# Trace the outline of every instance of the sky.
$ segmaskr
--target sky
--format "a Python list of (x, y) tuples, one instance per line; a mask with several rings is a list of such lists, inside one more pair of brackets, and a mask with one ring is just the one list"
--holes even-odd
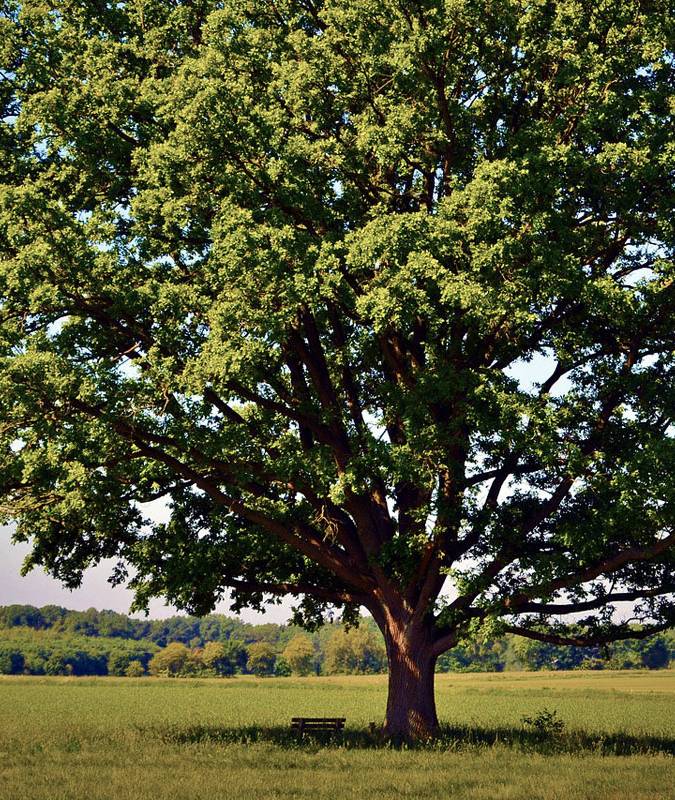
[[(81, 587), (72, 591), (64, 588), (59, 582), (39, 569), (35, 569), (25, 576), (20, 576), (21, 564), (31, 548), (26, 544), (11, 544), (12, 528), (0, 526), (0, 605), (25, 604), (40, 607), (49, 604), (53, 604), (76, 610), (85, 610), (91, 607), (114, 610), (124, 614), (128, 613), (133, 597), (130, 591), (121, 586), (112, 587), (107, 581), (115, 561), (108, 560), (86, 571)], [(263, 615), (250, 611), (244, 611), (239, 616), (246, 621), (254, 623), (269, 622), (283, 623), (288, 619), (292, 603), (289, 599), (281, 605), (270, 606), (268, 612)], [(165, 604), (160, 599), (150, 602), (150, 617), (155, 619), (171, 616), (178, 613), (176, 609)], [(218, 613), (231, 614), (227, 602), (222, 602), (215, 609)]]

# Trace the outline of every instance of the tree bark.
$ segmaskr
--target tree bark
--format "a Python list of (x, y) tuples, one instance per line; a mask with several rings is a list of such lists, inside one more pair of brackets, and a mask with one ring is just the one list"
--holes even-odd
[(409, 631), (402, 627), (392, 631), (388, 630), (385, 635), (387, 650), (389, 671), (387, 709), (384, 730), (385, 735), (398, 740), (417, 740), (430, 738), (436, 734), (438, 727), (434, 690), (434, 673), (437, 656), (433, 654), (431, 638), (428, 631)]

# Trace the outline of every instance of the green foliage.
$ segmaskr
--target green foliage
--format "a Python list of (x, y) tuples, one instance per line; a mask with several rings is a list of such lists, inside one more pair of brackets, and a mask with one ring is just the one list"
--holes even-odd
[[(316, 626), (330, 604), (340, 607), (348, 620), (364, 602), (383, 620), (403, 617), (412, 603), (447, 646), (479, 619), (504, 616), (521, 630), (557, 616), (554, 600), (595, 611), (620, 599), (637, 602), (636, 618), (665, 626), (674, 612), (665, 592), (672, 588), (673, 171), (672, 22), (668, 0), (598, 4), (426, 0), (418, 4), (356, 0), (120, 4), (108, 7), (75, 0), (26, 0), (3, 7), (0, 100), (0, 481), (2, 517), (17, 521), (16, 538), (34, 543), (27, 567), (43, 565), (70, 587), (93, 560), (117, 558), (116, 580), (130, 579), (140, 608), (158, 593), (180, 607), (202, 613), (233, 587), (236, 608), (285, 592), (298, 597), (297, 621)], [(592, 612), (583, 625), (588, 642), (609, 639), (627, 630)], [(428, 619), (447, 574), (462, 595), (453, 608)], [(171, 510), (168, 521), (147, 520), (147, 503), (160, 499)], [(100, 624), (85, 612), (78, 633)], [(197, 631), (183, 641), (223, 638)]]
[(189, 672), (192, 663), (191, 652), (184, 644), (177, 642), (173, 642), (155, 654), (150, 661), (148, 667), (149, 674), (156, 675), (175, 676)]
[(315, 670), (316, 662), (316, 656), (314, 646), (311, 640), (306, 635), (298, 634), (292, 638), (283, 651), (283, 657), (293, 673), (303, 676), (308, 675)]
[(158, 649), (155, 647), (150, 651), (145, 648), (128, 643), (126, 647), (122, 649), (115, 649), (111, 651), (108, 657), (108, 674), (120, 676), (127, 674), (127, 670), (131, 663), (138, 662), (142, 665), (143, 669), (146, 670), (154, 652)]
[(0, 631), (0, 672), (61, 675), (121, 675), (132, 660), (139, 660), (145, 667), (158, 648), (151, 641), (127, 641), (115, 638), (56, 632), (57, 631), (16, 627)]
[(668, 667), (670, 662), (671, 654), (664, 637), (655, 637), (641, 653), (642, 664), (649, 669), (656, 669)]
[(378, 673), (386, 670), (386, 654), (381, 635), (367, 625), (360, 625), (356, 628), (345, 629), (338, 628), (327, 643), (324, 666), (324, 673), (329, 674), (363, 674)]
[(539, 733), (548, 736), (556, 736), (562, 734), (565, 728), (565, 722), (558, 716), (557, 709), (550, 710), (545, 708), (532, 716), (523, 716), (522, 723), (527, 726), (530, 726)]
[(46, 606), (39, 608), (27, 605), (0, 606), (0, 628), (24, 627), (64, 634), (73, 633), (94, 636), (151, 641), (161, 646), (177, 641), (187, 644), (196, 641), (200, 647), (210, 641), (233, 639), (244, 641), (263, 639), (276, 643), (285, 628), (274, 624), (251, 625), (237, 618), (220, 614), (211, 614), (201, 617), (183, 615), (158, 620), (136, 619), (120, 613), (91, 608), (83, 612), (56, 606)]
[(0, 646), (0, 674), (10, 675), (13, 674), (20, 674), (24, 671), (25, 659), (23, 653), (19, 650), (2, 643)]
[(205, 668), (220, 676), (230, 676), (245, 669), (247, 658), (247, 652), (243, 642), (233, 639), (227, 639), (221, 642), (207, 642), (201, 653), (201, 659)]
[(274, 674), (276, 655), (274, 648), (268, 642), (262, 641), (251, 644), (247, 649), (248, 657), (247, 661), (249, 670), (255, 675), (262, 677)]
[(244, 641), (236, 639), (230, 638), (222, 642), (224, 649), (225, 657), (228, 661), (231, 674), (238, 672), (242, 672), (246, 669), (248, 654)]
[[(33, 606), (23, 605), (0, 606), (0, 627), (27, 627), (38, 629), (51, 627), (54, 619), (54, 614), (48, 619), (45, 613), (48, 607), (44, 609), (39, 609)], [(65, 609), (58, 609), (61, 610), (65, 612)], [(60, 618), (60, 614), (56, 615)]]
[(474, 642), (467, 644), (458, 645), (442, 654), (437, 661), (437, 672), (462, 672), (493, 671), (498, 672), (504, 669), (506, 658), (507, 640), (500, 641)]
[[(249, 672), (247, 646), (260, 641), (269, 645), (277, 656), (273, 671), (279, 677), (292, 674), (370, 672), (381, 672), (385, 667), (381, 635), (371, 619), (362, 617), (358, 626), (362, 634), (346, 633), (338, 624), (329, 624), (313, 634), (302, 633), (297, 627), (270, 624), (250, 625), (235, 619), (214, 615), (197, 621), (203, 632), (238, 631), (246, 639), (228, 638), (188, 647), (189, 656), (175, 674), (227, 676)], [(497, 672), (514, 669), (538, 670), (667, 668), (675, 656), (675, 633), (668, 631), (642, 640), (625, 640), (600, 648), (557, 646), (512, 636), (494, 640), (468, 642), (456, 646), (440, 656), (436, 668), (438, 672)], [(0, 627), (0, 674), (91, 674), (126, 675), (129, 665), (137, 660), (146, 672), (150, 661), (159, 648), (152, 641), (101, 636), (98, 631), (89, 636), (67, 633), (69, 614), (80, 614), (61, 609), (58, 617), (63, 623), (50, 628)], [(178, 628), (173, 620), (143, 621), (144, 627), (162, 639), (175, 633), (186, 636), (195, 628), (192, 621)], [(35, 620), (46, 610), (27, 607), (18, 616), (0, 606), (0, 619)]]
[(294, 673), (288, 661), (282, 656), (277, 657), (275, 661), (274, 668), (274, 673), (275, 677), (289, 677)]
[(135, 678), (142, 677), (146, 674), (145, 669), (142, 663), (137, 660), (132, 660), (127, 666), (125, 670), (125, 675), (128, 677)]
[(201, 654), (202, 661), (205, 667), (210, 670), (219, 675), (226, 674), (230, 666), (229, 661), (225, 656), (225, 648), (220, 642), (208, 642), (205, 646)]
[(641, 640), (625, 640), (600, 648), (559, 646), (527, 639), (511, 637), (508, 641), (510, 666), (530, 670), (609, 669), (663, 668), (669, 665), (675, 654), (672, 630)]
[(586, 658), (599, 655), (599, 650), (566, 646), (562, 647), (529, 639), (517, 638), (512, 641), (512, 651), (516, 661), (522, 669), (534, 670), (545, 669), (573, 669), (579, 667)]

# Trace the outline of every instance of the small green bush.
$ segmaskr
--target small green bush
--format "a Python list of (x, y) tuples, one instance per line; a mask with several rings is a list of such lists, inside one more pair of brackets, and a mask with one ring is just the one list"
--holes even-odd
[(533, 716), (526, 716), (522, 717), (523, 724), (530, 727), (542, 735), (553, 736), (562, 734), (565, 728), (565, 724), (563, 720), (558, 717), (557, 710), (550, 710), (545, 708)]

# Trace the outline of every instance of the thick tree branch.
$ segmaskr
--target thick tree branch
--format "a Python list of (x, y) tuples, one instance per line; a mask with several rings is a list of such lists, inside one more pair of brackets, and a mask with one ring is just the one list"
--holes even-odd
[(532, 613), (549, 615), (553, 616), (579, 613), (604, 607), (616, 602), (624, 602), (661, 596), (675, 591), (675, 583), (663, 585), (655, 589), (648, 589), (609, 593), (590, 600), (567, 603), (540, 603), (523, 600), (517, 603), (510, 598), (506, 598), (503, 605), (511, 611), (522, 613)]
[(269, 582), (246, 579), (226, 578), (226, 585), (234, 589), (249, 593), (268, 593), (273, 595), (282, 596), (290, 595), (297, 596), (305, 594), (326, 601), (337, 604), (351, 603), (363, 605), (369, 600), (368, 595), (347, 590), (328, 589), (303, 582)]
[(665, 553), (675, 546), (675, 532), (673, 532), (648, 547), (635, 547), (622, 550), (610, 557), (598, 561), (582, 570), (561, 577), (543, 584), (527, 587), (510, 599), (511, 607), (528, 602), (533, 598), (550, 595), (554, 592), (582, 584), (604, 575), (610, 575), (630, 563), (649, 560)]
[(515, 626), (506, 626), (503, 630), (507, 633), (551, 644), (579, 646), (583, 647), (600, 645), (627, 639), (644, 639), (650, 636), (668, 629), (672, 626), (672, 620), (664, 623), (646, 626), (638, 630), (625, 627), (616, 627), (613, 631), (586, 636), (573, 634), (568, 636), (561, 635), (551, 632), (543, 632), (532, 629)]

